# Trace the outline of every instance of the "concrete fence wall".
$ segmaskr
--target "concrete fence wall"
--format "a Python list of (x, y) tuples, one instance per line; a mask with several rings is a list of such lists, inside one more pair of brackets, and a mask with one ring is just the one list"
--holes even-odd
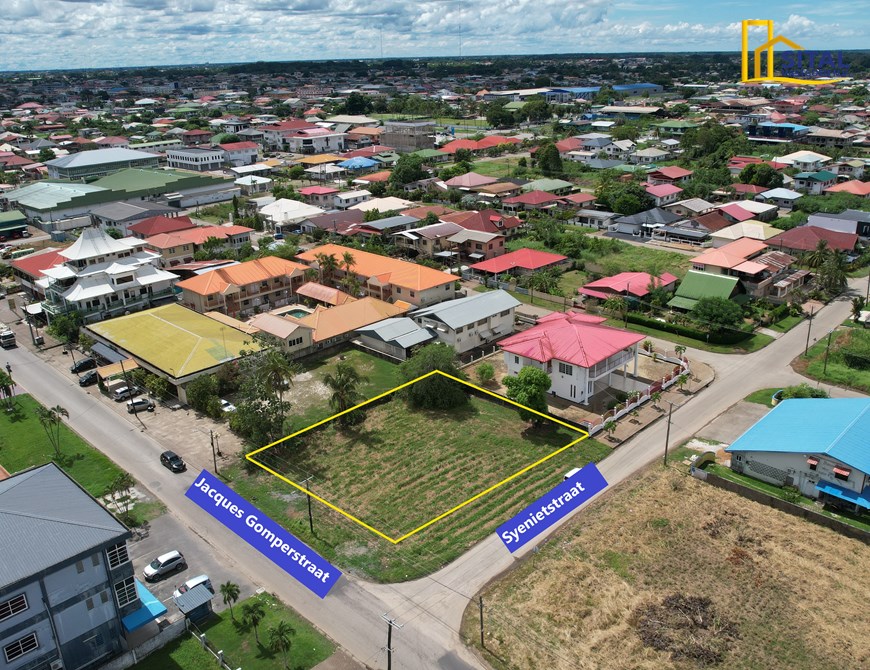
[(150, 654), (160, 649), (170, 642), (185, 633), (187, 620), (182, 618), (166, 627), (155, 636), (136, 648), (130, 650), (106, 664), (102, 665), (99, 670), (126, 670), (137, 663)]
[(829, 528), (845, 536), (859, 540), (870, 546), (870, 533), (799, 505), (794, 504), (764, 492), (724, 478), (706, 471), (706, 481), (713, 486), (727, 490), (759, 503), (772, 507), (815, 524)]

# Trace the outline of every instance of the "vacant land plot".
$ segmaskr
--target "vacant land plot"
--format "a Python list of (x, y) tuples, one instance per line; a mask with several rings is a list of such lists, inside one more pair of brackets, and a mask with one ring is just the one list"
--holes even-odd
[[(535, 428), (520, 420), (515, 408), (473, 396), (467, 408), (445, 412), (410, 410), (401, 398), (370, 408), (363, 423), (344, 430), (330, 423), (305, 435), (295, 445), (285, 444), (261, 452), (254, 458), (298, 483), (311, 476), (311, 490), (319, 496), (393, 538), (403, 535), (582, 436), (554, 423)], [(381, 581), (402, 581), (428, 574), (452, 559), (528, 503), (559, 482), (564, 471), (600, 459), (611, 450), (595, 441), (585, 440), (395, 545), (321, 504), (314, 501), (315, 533), (310, 533), (305, 495), (267, 472), (237, 477), (233, 486), (332, 561)]]
[[(510, 156), (508, 157), (482, 161), (478, 161), (472, 164), (472, 171), (484, 175), (497, 178), (502, 178), (511, 177), (519, 164), (520, 157), (516, 156)], [(536, 178), (540, 173), (535, 170), (527, 170), (524, 176), (530, 179)]]
[[(702, 667), (719, 667), (734, 670), (793, 670), (844, 667), (868, 667), (870, 654), (863, 642), (870, 620), (866, 604), (870, 591), (866, 578), (866, 545), (687, 477), (681, 472), (656, 466), (594, 503), (522, 566), (484, 591), (487, 660), (499, 668), (574, 670), (686, 670)], [(478, 611), (475, 603), (465, 614), (466, 639), (477, 641)], [(817, 607), (818, 594), (835, 594), (836, 606)]]
[(807, 357), (799, 357), (793, 361), (792, 366), (799, 373), (827, 383), (870, 393), (870, 331), (855, 327), (848, 327), (834, 331), (827, 356), (827, 366), (825, 363), (828, 338), (821, 339), (809, 349)]
[(58, 465), (92, 495), (96, 497), (102, 496), (109, 483), (123, 472), (112, 461), (89, 445), (62, 423), (59, 428), (61, 456), (57, 457), (51, 441), (37, 417), (38, 403), (28, 395), (19, 395), (14, 398), (13, 412), (0, 411), (0, 463), (11, 473), (57, 459)]

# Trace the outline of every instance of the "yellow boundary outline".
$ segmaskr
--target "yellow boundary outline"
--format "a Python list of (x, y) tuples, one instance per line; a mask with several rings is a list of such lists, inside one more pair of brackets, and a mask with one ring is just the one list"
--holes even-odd
[[(312, 425), (246, 454), (246, 459), (286, 483), (306, 494), (391, 543), (396, 544), (439, 521), (559, 454), (589, 437), (588, 433), (559, 419), (537, 411), (486, 389), (438, 370), (434, 370), (413, 380), (409, 381), (342, 412), (337, 413)], [(538, 415), (578, 433), (582, 436), (533, 463), (525, 467), (411, 531), (397, 538), (393, 538), (382, 532), (328, 501), (255, 459), (254, 456), (281, 443), (314, 429), (343, 415), (358, 409), (429, 377), (438, 374), (502, 401)]]

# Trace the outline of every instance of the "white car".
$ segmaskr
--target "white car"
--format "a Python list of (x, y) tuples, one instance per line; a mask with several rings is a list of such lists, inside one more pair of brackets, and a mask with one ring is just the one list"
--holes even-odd
[(221, 408), (223, 412), (227, 413), (236, 411), (235, 405), (224, 399), (220, 399)]
[(199, 575), (188, 580), (173, 592), (173, 597), (176, 598), (199, 585), (204, 585), (214, 595), (214, 591), (208, 575)]

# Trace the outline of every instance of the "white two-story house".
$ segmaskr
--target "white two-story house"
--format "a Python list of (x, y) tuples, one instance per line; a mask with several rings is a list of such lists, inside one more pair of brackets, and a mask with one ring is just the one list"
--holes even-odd
[(482, 293), (476, 293), (468, 297), (446, 301), (411, 313), (410, 317), (420, 326), (435, 332), (437, 339), (451, 346), (460, 354), (513, 333), (514, 329), (514, 310), (520, 303), (508, 293), (502, 290)]
[[(534, 366), (547, 372), (552, 381), (550, 392), (558, 397), (580, 404), (588, 403), (592, 396), (611, 386), (625, 387), (624, 376), (637, 373), (638, 343), (644, 339), (642, 335), (603, 325), (604, 318), (575, 312), (556, 313), (540, 318), (534, 327), (500, 341), (509, 375), (517, 375), (525, 366)], [(623, 380), (611, 380), (611, 375), (619, 370), (623, 375)]]

